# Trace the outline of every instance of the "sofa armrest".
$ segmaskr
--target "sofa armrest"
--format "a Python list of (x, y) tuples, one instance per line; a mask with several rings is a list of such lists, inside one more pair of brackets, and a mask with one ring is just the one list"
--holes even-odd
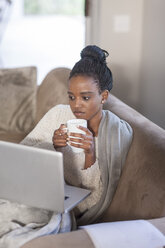
[(12, 132), (0, 132), (0, 140), (5, 141), (16, 143), (19, 143), (25, 138), (28, 133), (24, 133)]
[(67, 248), (65, 247), (70, 248), (95, 248), (95, 247), (91, 239), (88, 234), (85, 230), (77, 230), (79, 231), (74, 231), (72, 232), (46, 236), (34, 239), (34, 240), (28, 242), (21, 247), (22, 248)]
[[(149, 222), (141, 220), (136, 222), (129, 221), (129, 222), (108, 223), (85, 226), (80, 230), (67, 233), (46, 236), (37, 238), (24, 244), (21, 248), (57, 248), (55, 247), (62, 248), (75, 248), (80, 247), (78, 248), (84, 247), (88, 248), (103, 247), (109, 247), (110, 242), (113, 247), (120, 247), (119, 243), (121, 242), (123, 245), (123, 242), (128, 244), (128, 248), (133, 246), (129, 244), (137, 244), (138, 242), (142, 245), (144, 240), (144, 244), (149, 244), (153, 243), (153, 238), (155, 243), (159, 244), (154, 247), (160, 247), (160, 245), (165, 245), (165, 238), (160, 232), (164, 233), (165, 227), (165, 218), (160, 218), (162, 219), (149, 220)], [(138, 229), (140, 226), (141, 230)]]

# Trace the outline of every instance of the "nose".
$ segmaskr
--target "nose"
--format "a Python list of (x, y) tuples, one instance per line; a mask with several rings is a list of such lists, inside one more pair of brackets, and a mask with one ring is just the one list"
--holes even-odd
[(80, 108), (82, 104), (80, 99), (78, 97), (75, 101), (75, 108)]

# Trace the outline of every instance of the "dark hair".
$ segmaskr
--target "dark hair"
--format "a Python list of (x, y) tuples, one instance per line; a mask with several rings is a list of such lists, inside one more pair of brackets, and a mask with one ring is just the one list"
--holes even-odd
[(81, 51), (80, 56), (81, 54), (81, 59), (75, 64), (70, 73), (69, 79), (70, 79), (75, 76), (81, 75), (85, 76), (89, 76), (93, 77), (98, 85), (100, 93), (106, 90), (110, 91), (112, 89), (113, 83), (113, 79), (111, 71), (107, 66), (106, 62), (106, 58), (109, 54), (108, 52), (94, 45), (90, 45), (88, 46), (87, 46)]

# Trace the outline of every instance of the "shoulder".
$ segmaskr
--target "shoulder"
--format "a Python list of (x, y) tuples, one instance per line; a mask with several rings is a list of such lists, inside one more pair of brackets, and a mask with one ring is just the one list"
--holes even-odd
[(103, 116), (102, 121), (101, 120), (102, 126), (98, 129), (103, 130), (101, 134), (103, 137), (103, 134), (106, 140), (106, 137), (110, 138), (110, 142), (114, 149), (117, 151), (118, 147), (119, 148), (122, 160), (122, 164), (124, 164), (125, 159), (130, 146), (132, 142), (133, 136), (133, 130), (129, 123), (122, 119), (119, 119), (121, 118), (108, 110), (104, 110), (103, 112)]
[(62, 105), (57, 105), (53, 107), (44, 115), (42, 119), (38, 122), (37, 127), (44, 127), (42, 126), (49, 128), (47, 127), (52, 128), (50, 127), (54, 128), (58, 126), (63, 123), (66, 123), (67, 120), (75, 118), (71, 110), (69, 105), (64, 105), (60, 104)]
[(132, 128), (128, 122), (120, 118), (120, 117), (108, 110), (103, 110), (103, 119), (104, 119), (108, 122), (112, 129), (113, 128), (117, 128), (121, 131), (119, 132), (127, 132), (131, 134), (132, 136), (133, 132)]
[(45, 115), (47, 117), (51, 118), (55, 117), (55, 119), (58, 115), (58, 117), (65, 116), (65, 115), (71, 117), (73, 116), (73, 114), (71, 110), (69, 105), (65, 105), (62, 104), (58, 105), (57, 105), (51, 108)]
[(55, 112), (62, 111), (67, 112), (71, 111), (70, 106), (69, 105), (59, 104), (60, 105), (56, 105), (49, 110), (48, 113), (51, 112)]
[(50, 109), (45, 116), (46, 123), (47, 122), (49, 122), (49, 126), (51, 122), (53, 124), (51, 125), (58, 126), (65, 123), (70, 119), (74, 119), (76, 117), (73, 114), (69, 105), (65, 105), (62, 104), (58, 105), (57, 105)]

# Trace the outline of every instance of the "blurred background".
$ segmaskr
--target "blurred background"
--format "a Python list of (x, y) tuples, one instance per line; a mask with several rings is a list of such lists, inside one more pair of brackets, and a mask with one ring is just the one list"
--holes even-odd
[(48, 71), (58, 66), (72, 67), (79, 58), (79, 54), (85, 43), (85, 29), (84, 6), (84, 0), (9, 0), (0, 0), (1, 11), (0, 24), (0, 67), (12, 67), (34, 65), (38, 67), (38, 84), (39, 84)]
[(165, 127), (165, 51), (164, 47), (165, 41), (165, 1), (163, 0), (72, 0), (0, 0), (0, 67), (5, 68), (32, 65), (38, 66), (38, 84), (40, 84), (47, 72), (56, 67), (63, 66), (71, 68), (80, 57), (80, 52), (85, 45), (91, 44), (95, 44), (109, 51), (108, 64), (113, 73), (114, 79), (114, 86), (112, 93), (129, 105), (134, 108), (164, 129)]

